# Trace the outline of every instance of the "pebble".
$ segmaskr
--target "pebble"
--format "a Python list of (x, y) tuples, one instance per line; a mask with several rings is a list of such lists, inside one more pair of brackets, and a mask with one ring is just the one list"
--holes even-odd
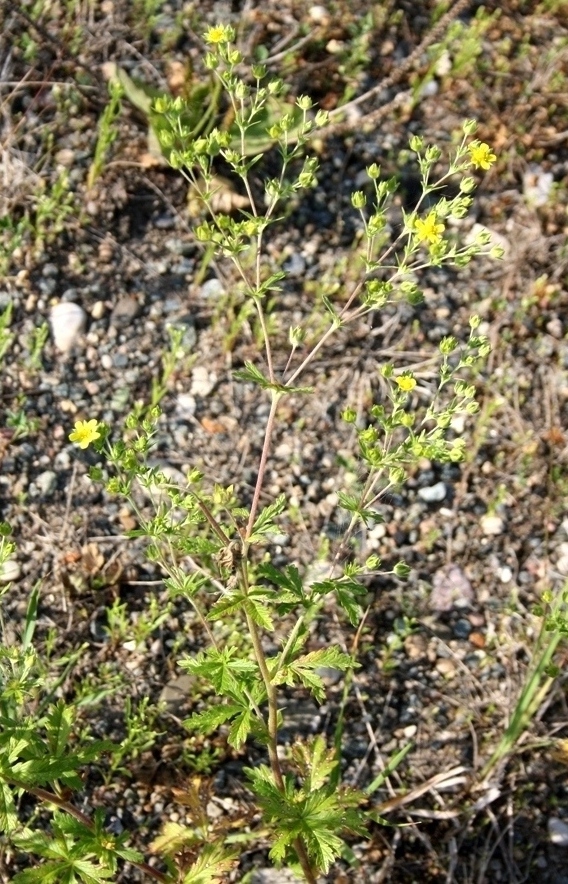
[(298, 878), (291, 872), (284, 869), (267, 868), (258, 869), (252, 873), (250, 880), (250, 884), (297, 884)]
[(441, 658), (436, 661), (435, 666), (436, 670), (442, 675), (446, 678), (450, 679), (455, 675), (456, 671), (456, 665), (453, 660), (446, 658)]
[(69, 353), (84, 330), (86, 321), (86, 314), (80, 305), (73, 302), (64, 302), (62, 301), (51, 308), (49, 319), (53, 338), (56, 348), (61, 352), (65, 354)]
[(104, 301), (100, 300), (94, 303), (91, 309), (91, 316), (94, 320), (98, 320), (102, 318), (106, 311), (106, 305)]
[(451, 565), (439, 570), (434, 574), (430, 599), (430, 604), (433, 609), (440, 612), (446, 612), (456, 608), (466, 608), (473, 602), (474, 595), (471, 583), (460, 567), (456, 565)]
[(201, 297), (207, 299), (220, 297), (225, 294), (225, 289), (223, 283), (217, 278), (208, 279), (201, 287), (200, 292)]
[(497, 573), (498, 579), (504, 584), (510, 583), (513, 577), (512, 569), (508, 566), (503, 566), (497, 569)]
[(33, 494), (33, 489), (36, 489), (40, 497), (45, 498), (52, 496), (57, 487), (57, 476), (55, 472), (50, 470), (46, 470), (38, 475), (30, 487), (30, 493)]
[(327, 666), (317, 667), (315, 672), (322, 680), (326, 686), (331, 686), (336, 684), (341, 681), (344, 676), (343, 671)]
[(159, 696), (159, 703), (164, 703), (170, 712), (174, 712), (186, 702), (192, 689), (195, 685), (195, 677), (188, 674), (183, 674), (170, 680), (163, 688)]
[(140, 313), (140, 305), (136, 297), (130, 295), (126, 295), (119, 298), (112, 311), (110, 319), (111, 324), (116, 326), (125, 327)]
[(176, 400), (175, 413), (177, 420), (184, 421), (190, 420), (194, 417), (196, 409), (196, 401), (194, 396), (190, 394), (179, 394)]
[(417, 493), (418, 497), (422, 500), (428, 503), (440, 502), (446, 497), (447, 489), (444, 482), (439, 482), (434, 485), (428, 487), (420, 488)]
[(21, 574), (21, 567), (17, 561), (13, 559), (8, 559), (0, 565), (0, 583), (9, 583), (18, 579)]
[(535, 164), (529, 164), (529, 165), (523, 176), (523, 192), (528, 204), (537, 207), (545, 205), (549, 198), (554, 178), (552, 172), (544, 172), (541, 167)]
[(212, 392), (217, 380), (217, 375), (213, 372), (209, 372), (205, 366), (195, 366), (192, 372), (192, 377), (190, 390), (190, 394), (194, 396), (199, 396), (205, 398)]
[(557, 556), (556, 567), (559, 572), (564, 576), (568, 575), (568, 542), (562, 542), (557, 549)]
[(298, 252), (294, 252), (283, 264), (283, 269), (290, 277), (301, 277), (305, 271), (306, 265), (304, 257)]
[(462, 618), (455, 623), (453, 631), (456, 638), (461, 639), (467, 639), (470, 635), (472, 631), (472, 627), (471, 623), (467, 620)]
[(549, 838), (552, 844), (562, 847), (568, 847), (568, 823), (556, 817), (549, 818), (547, 826), (548, 830)]
[(485, 536), (497, 536), (503, 533), (505, 528), (505, 523), (504, 519), (497, 515), (493, 514), (486, 514), (480, 518), (480, 526), (482, 531)]
[(74, 150), (67, 148), (63, 148), (56, 152), (54, 158), (57, 164), (61, 165), (65, 167), (70, 168), (74, 164), (76, 155)]

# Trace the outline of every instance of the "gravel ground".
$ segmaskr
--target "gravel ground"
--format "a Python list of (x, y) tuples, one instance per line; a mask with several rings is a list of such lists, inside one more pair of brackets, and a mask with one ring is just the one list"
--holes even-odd
[[(568, 735), (565, 676), (560, 674), (515, 755), (482, 787), (476, 777), (496, 745), (526, 676), (538, 623), (530, 612), (545, 588), (560, 589), (568, 573), (566, 490), (568, 371), (568, 219), (568, 14), (561, 4), (506, 2), (484, 4), (492, 18), (470, 59), (464, 39), (450, 45), (433, 70), (426, 50), (403, 76), (356, 111), (361, 115), (397, 99), (398, 105), (373, 126), (353, 117), (349, 128), (319, 141), (320, 186), (297, 202), (268, 240), (268, 261), (289, 273), (273, 316), (285, 359), (286, 329), (305, 320), (321, 287), (340, 298), (358, 222), (349, 198), (371, 161), (402, 180), (392, 220), (414, 199), (418, 181), (405, 152), (413, 132), (446, 146), (465, 118), (479, 119), (479, 138), (492, 144), (500, 161), (483, 179), (463, 234), (476, 222), (487, 226), (507, 250), (501, 263), (482, 258), (460, 271), (429, 269), (421, 280), (426, 302), (419, 309), (400, 304), (338, 335), (304, 378), (317, 389), (317, 397), (288, 396), (283, 406), (268, 481), (270, 495), (282, 492), (301, 509), (301, 521), (285, 521), (273, 552), (275, 564), (294, 561), (311, 573), (330, 564), (343, 527), (336, 491), (355, 481), (355, 434), (338, 416), (347, 400), (361, 412), (379, 393), (378, 367), (386, 361), (414, 370), (425, 397), (435, 376), (433, 357), (442, 336), (463, 337), (470, 313), (478, 313), (494, 348), (479, 387), (481, 417), (462, 428), (469, 455), (461, 466), (422, 462), (404, 488), (380, 505), (384, 521), (358, 534), (358, 555), (380, 554), (386, 571), (402, 557), (413, 569), (406, 583), (379, 576), (368, 583), (368, 616), (358, 640), (359, 669), (347, 700), (343, 760), (345, 781), (364, 787), (409, 740), (415, 747), (375, 798), (393, 826), (373, 829), (369, 842), (352, 844), (359, 867), (336, 864), (329, 882), (568, 882), (566, 766), (550, 743)], [(150, 29), (134, 28), (130, 4), (110, 0), (76, 12), (81, 42), (68, 30), (62, 6), (42, 11), (34, 28), (32, 4), (7, 1), (0, 44), (3, 106), (1, 169), (3, 214), (22, 217), (39, 177), (53, 181), (65, 169), (78, 205), (57, 231), (49, 218), (42, 245), (25, 236), (8, 261), (0, 287), (0, 309), (12, 303), (15, 340), (0, 379), (0, 518), (11, 522), (19, 551), (7, 574), (14, 582), (3, 603), (8, 642), (19, 628), (32, 586), (41, 583), (39, 641), (51, 640), (54, 657), (83, 649), (61, 688), (66, 698), (86, 697), (83, 714), (97, 736), (122, 740), (125, 698), (169, 704), (157, 721), (157, 742), (108, 782), (102, 769), (91, 770), (78, 803), (86, 812), (103, 805), (144, 849), (167, 817), (184, 819), (171, 787), (192, 770), (189, 755), (213, 750), (208, 809), (225, 825), (241, 825), (246, 799), (240, 771), (261, 753), (253, 746), (237, 754), (220, 738), (201, 746), (188, 738), (179, 721), (198, 703), (193, 685), (175, 669), (178, 654), (199, 650), (204, 638), (181, 601), (145, 643), (113, 644), (106, 629), (108, 607), (125, 602), (132, 624), (152, 598), (166, 600), (159, 570), (145, 559), (142, 542), (125, 537), (137, 525), (135, 513), (87, 478), (97, 456), (71, 447), (67, 437), (76, 419), (96, 417), (118, 428), (135, 400), (148, 401), (172, 325), (180, 328), (190, 357), (177, 366), (163, 401), (154, 461), (175, 476), (196, 465), (217, 483), (232, 483), (246, 505), (251, 499), (268, 407), (261, 393), (231, 375), (256, 353), (253, 318), (237, 320), (240, 304), (231, 299), (231, 269), (220, 262), (206, 265), (194, 236), (186, 183), (177, 173), (149, 160), (144, 120), (125, 102), (108, 162), (93, 188), (85, 187), (104, 98), (104, 65), (111, 60), (151, 83), (163, 82), (167, 59), (200, 58), (199, 32), (216, 20), (240, 22), (244, 47), (266, 46), (281, 77), (331, 111), (348, 88), (359, 95), (394, 73), (430, 30), (433, 3), (329, 3), (329, 11), (305, 2), (166, 4)], [(288, 697), (286, 733), (334, 733), (344, 686), (330, 673), (328, 702), (320, 708), (300, 693)], [(270, 869), (262, 845), (245, 852), (233, 880), (283, 884), (287, 877)], [(353, 634), (332, 607), (311, 638), (314, 649), (333, 641), (353, 649)], [(371, 11), (375, 19), (361, 69), (350, 68), (340, 50)], [(52, 329), (37, 368), (29, 367), (30, 333), (51, 316)], [(30, 431), (19, 439), (8, 419), (23, 393)], [(0, 880), (8, 883), (22, 859), (9, 860), (0, 843)], [(472, 25), (478, 4), (462, 4), (461, 24)], [(36, 55), (26, 58), (22, 41), (26, 31), (38, 42)], [(307, 29), (306, 41), (294, 55), (288, 49)], [(142, 880), (127, 867), (119, 881)], [(180, 14), (185, 27), (169, 39)]]

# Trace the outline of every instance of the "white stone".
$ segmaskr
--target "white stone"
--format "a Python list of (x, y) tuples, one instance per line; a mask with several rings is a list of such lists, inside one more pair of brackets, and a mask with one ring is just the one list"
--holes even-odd
[(568, 847), (568, 823), (558, 818), (550, 817), (547, 825), (550, 842), (557, 846), (564, 847)]
[(422, 500), (429, 503), (438, 502), (442, 501), (446, 496), (447, 490), (444, 482), (439, 482), (432, 486), (421, 488), (418, 491), (418, 497)]
[(513, 577), (513, 573), (511, 568), (507, 566), (503, 566), (498, 568), (497, 575), (500, 581), (504, 584), (510, 583)]
[(18, 562), (13, 559), (8, 559), (0, 565), (0, 583), (9, 583), (19, 578), (21, 574), (21, 568)]
[(77, 304), (73, 302), (61, 302), (56, 304), (51, 308), (49, 317), (53, 338), (55, 345), (59, 351), (65, 354), (69, 353), (77, 341), (85, 327), (86, 315), (85, 311)]
[(214, 372), (209, 372), (205, 366), (197, 366), (193, 369), (190, 393), (195, 396), (199, 396), (204, 398), (208, 396), (211, 392), (216, 383), (217, 377)]
[(502, 534), (505, 528), (505, 522), (499, 515), (486, 514), (480, 518), (480, 524), (482, 531), (485, 536), (496, 536)]

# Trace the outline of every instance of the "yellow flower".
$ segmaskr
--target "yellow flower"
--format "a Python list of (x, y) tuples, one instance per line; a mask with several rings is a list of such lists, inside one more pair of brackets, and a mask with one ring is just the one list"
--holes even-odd
[(231, 26), (216, 25), (208, 28), (204, 36), (205, 42), (216, 45), (228, 43), (233, 39), (234, 33), (230, 27)]
[(77, 421), (73, 431), (69, 436), (69, 440), (79, 445), (80, 449), (86, 449), (90, 444), (102, 435), (98, 430), (98, 424), (97, 420), (93, 419), (88, 421)]
[(490, 148), (487, 144), (477, 141), (468, 146), (471, 162), (476, 168), (480, 168), (484, 170), (488, 170), (497, 158)]
[(428, 216), (424, 219), (417, 218), (414, 222), (414, 230), (419, 242), (427, 242), (433, 245), (437, 244), (441, 241), (443, 232), (445, 228), (444, 224), (439, 222), (435, 211), (431, 211)]
[(402, 375), (394, 379), (396, 383), (399, 387), (401, 391), (406, 392), (411, 392), (415, 388), (417, 381), (410, 375)]

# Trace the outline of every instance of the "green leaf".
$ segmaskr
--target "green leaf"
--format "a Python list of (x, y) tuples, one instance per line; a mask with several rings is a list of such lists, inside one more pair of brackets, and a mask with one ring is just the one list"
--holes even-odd
[(312, 584), (312, 591), (319, 594), (335, 593), (339, 606), (345, 611), (351, 625), (356, 626), (360, 620), (362, 615), (362, 609), (357, 600), (357, 596), (365, 595), (368, 591), (364, 586), (349, 576), (345, 575), (335, 579), (329, 579)]
[(234, 377), (240, 380), (253, 383), (259, 386), (263, 389), (276, 389), (276, 385), (273, 385), (251, 361), (245, 361), (245, 368), (234, 372)]
[(247, 598), (245, 607), (247, 612), (255, 623), (270, 632), (274, 632), (274, 622), (265, 603), (262, 601), (254, 597), (254, 592)]
[(200, 850), (200, 855), (183, 877), (183, 884), (219, 884), (226, 879), (226, 873), (232, 869), (236, 862), (236, 855), (227, 851), (219, 844), (206, 845)]
[(18, 819), (11, 790), (5, 782), (0, 781), (0, 830), (8, 834), (14, 831), (18, 825)]
[(58, 758), (64, 753), (67, 748), (69, 736), (71, 732), (74, 716), (72, 708), (68, 706), (61, 700), (49, 711), (46, 722), (46, 729), (48, 737), (50, 753)]
[(238, 750), (245, 741), (251, 730), (252, 724), (252, 712), (249, 708), (242, 711), (233, 722), (230, 729), (228, 737), (228, 743)]
[(261, 564), (258, 570), (259, 576), (264, 578), (279, 587), (282, 591), (278, 593), (276, 600), (277, 609), (280, 614), (286, 613), (295, 607), (298, 603), (307, 605), (309, 600), (304, 590), (301, 578), (297, 567), (293, 565), (287, 566), (281, 570), (275, 568), (271, 563)]
[(315, 671), (321, 667), (330, 667), (343, 671), (359, 665), (349, 655), (341, 652), (336, 646), (308, 653), (281, 667), (274, 677), (274, 684), (286, 684), (290, 686), (300, 683), (309, 690), (319, 702), (323, 702), (325, 698), (325, 687), (320, 675)]
[(280, 494), (276, 501), (263, 509), (260, 513), (254, 524), (251, 536), (250, 535), (249, 542), (254, 543), (258, 542), (268, 533), (273, 533), (277, 531), (277, 527), (274, 523), (274, 519), (282, 513), (286, 507), (286, 498), (284, 494)]
[(308, 742), (298, 742), (292, 746), (292, 757), (299, 768), (305, 781), (304, 789), (307, 793), (321, 788), (329, 778), (338, 764), (334, 748), (328, 748), (323, 736), (319, 735), (314, 739)]
[(202, 676), (210, 682), (218, 694), (236, 698), (244, 704), (246, 700), (245, 690), (255, 682), (258, 671), (256, 663), (250, 660), (238, 659), (239, 650), (235, 648), (210, 648), (206, 652), (202, 652), (195, 658), (185, 658), (182, 662), (182, 668), (192, 674)]
[(242, 707), (235, 704), (226, 704), (219, 706), (214, 706), (202, 712), (192, 714), (188, 719), (184, 720), (184, 727), (202, 734), (207, 735), (211, 733), (224, 723), (238, 714)]
[(245, 360), (245, 368), (234, 372), (234, 377), (240, 380), (253, 383), (264, 389), (285, 393), (308, 393), (312, 392), (312, 387), (294, 387), (271, 382), (268, 378), (267, 379), (254, 364)]
[(248, 597), (241, 592), (233, 592), (220, 598), (211, 608), (207, 616), (207, 620), (214, 621), (232, 616), (245, 607)]

